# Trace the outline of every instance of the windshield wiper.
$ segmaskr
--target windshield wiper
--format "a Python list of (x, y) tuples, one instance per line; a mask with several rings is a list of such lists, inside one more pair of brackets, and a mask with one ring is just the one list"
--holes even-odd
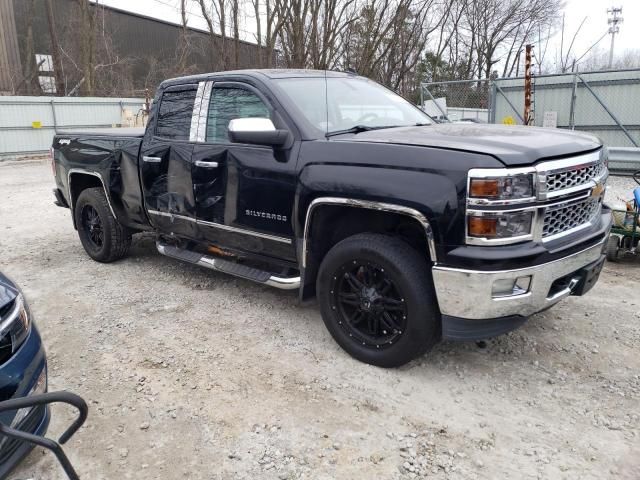
[(382, 129), (392, 128), (399, 127), (396, 125), (376, 126), (356, 125), (347, 129), (334, 131), (325, 133), (325, 137), (328, 138), (334, 136), (345, 134), (355, 134), (367, 131)]

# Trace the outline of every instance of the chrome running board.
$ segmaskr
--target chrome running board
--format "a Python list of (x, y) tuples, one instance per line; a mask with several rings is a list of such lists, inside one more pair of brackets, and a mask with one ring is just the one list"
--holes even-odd
[(285, 290), (289, 290), (298, 289), (300, 285), (300, 277), (281, 277), (275, 276), (268, 272), (237, 263), (187, 250), (163, 243), (158, 241), (156, 245), (158, 252), (163, 255), (207, 268), (250, 280), (259, 283)]

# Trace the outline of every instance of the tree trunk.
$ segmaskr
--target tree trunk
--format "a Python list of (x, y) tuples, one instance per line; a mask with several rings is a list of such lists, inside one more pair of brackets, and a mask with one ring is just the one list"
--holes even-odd
[(60, 56), (60, 51), (53, 9), (52, 0), (46, 0), (46, 7), (49, 30), (51, 46), (51, 51), (54, 73), (56, 89), (56, 94), (62, 96), (66, 94), (65, 89), (65, 84), (63, 74), (62, 64)]
[(95, 17), (90, 10), (91, 6), (88, 0), (78, 0), (80, 5), (81, 19), (81, 67), (85, 81), (82, 85), (82, 92), (84, 96), (93, 96), (95, 87)]
[(28, 9), (27, 31), (26, 46), (26, 54), (24, 74), (24, 80), (26, 93), (29, 95), (37, 95), (41, 94), (38, 78), (38, 71), (39, 67), (36, 62), (33, 35), (33, 18), (34, 14), (35, 0), (29, 0)]
[(236, 69), (239, 68), (240, 61), (239, 58), (240, 50), (239, 27), (239, 0), (233, 0), (232, 7), (232, 17), (234, 40), (234, 63), (233, 67)]

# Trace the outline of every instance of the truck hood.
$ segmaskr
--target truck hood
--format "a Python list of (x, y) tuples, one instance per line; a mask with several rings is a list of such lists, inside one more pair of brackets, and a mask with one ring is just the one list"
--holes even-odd
[(434, 124), (436, 125), (392, 128), (363, 132), (344, 139), (349, 141), (398, 144), (450, 149), (486, 154), (495, 157), (507, 166), (521, 166), (530, 165), (542, 159), (572, 155), (597, 149), (602, 145), (595, 136), (557, 129), (523, 126), (511, 126), (480, 124)]

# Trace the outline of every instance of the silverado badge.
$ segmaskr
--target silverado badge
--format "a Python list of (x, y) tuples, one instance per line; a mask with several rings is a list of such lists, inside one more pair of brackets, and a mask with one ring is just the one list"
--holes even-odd
[(248, 216), (252, 216), (285, 222), (287, 221), (287, 216), (278, 214), (252, 210), (246, 209), (244, 213)]

